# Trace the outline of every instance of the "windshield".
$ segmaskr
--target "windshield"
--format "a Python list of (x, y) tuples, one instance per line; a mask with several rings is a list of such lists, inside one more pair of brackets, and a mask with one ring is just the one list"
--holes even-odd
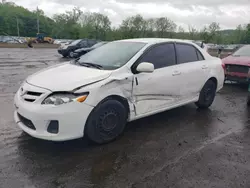
[(80, 65), (86, 63), (91, 63), (96, 64), (102, 66), (103, 69), (108, 70), (113, 70), (121, 67), (127, 63), (136, 53), (146, 45), (146, 43), (136, 42), (125, 42), (120, 41), (122, 42), (114, 42), (108, 43), (100, 47), (93, 50), (82, 56), (81, 57), (78, 61)]
[(79, 40), (76, 40), (70, 43), (70, 45), (74, 45), (78, 44), (81, 40), (82, 39), (77, 39)]
[(105, 42), (100, 42), (92, 46), (94, 48), (101, 46), (107, 43)]
[(249, 45), (245, 45), (247, 46), (244, 46), (240, 48), (231, 55), (233, 56), (250, 56), (250, 46)]

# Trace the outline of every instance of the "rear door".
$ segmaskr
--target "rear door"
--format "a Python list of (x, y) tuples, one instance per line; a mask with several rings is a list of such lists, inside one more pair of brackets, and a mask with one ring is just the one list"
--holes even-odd
[(135, 63), (135, 67), (142, 62), (149, 62), (153, 64), (155, 69), (153, 73), (135, 73), (135, 79), (133, 87), (133, 100), (136, 108), (136, 112), (137, 116), (153, 112), (167, 107), (172, 105), (178, 101), (178, 96), (177, 94), (179, 89), (175, 80), (179, 78), (172, 75), (175, 69), (176, 63), (176, 57), (174, 45), (173, 43), (164, 43), (162, 44), (158, 44), (152, 47), (143, 54), (141, 58)]
[(206, 61), (205, 61), (203, 56), (201, 53), (194, 45), (185, 43), (175, 43), (176, 52), (177, 56), (177, 62), (176, 71), (178, 74), (179, 80), (178, 78), (179, 83), (176, 83), (180, 86), (179, 94), (184, 102), (185, 101), (191, 100), (198, 95), (199, 95), (201, 89), (204, 85), (208, 77), (209, 72), (209, 68)]

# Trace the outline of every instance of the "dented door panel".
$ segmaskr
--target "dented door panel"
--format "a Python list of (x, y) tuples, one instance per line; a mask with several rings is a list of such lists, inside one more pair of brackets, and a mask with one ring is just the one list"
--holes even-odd
[(175, 84), (175, 81), (176, 77), (172, 76), (172, 71), (174, 70), (174, 66), (170, 66), (165, 68), (157, 69), (152, 73), (142, 73), (135, 75), (135, 80), (133, 88), (133, 100), (135, 105), (136, 111), (136, 115), (138, 116), (143, 114), (152, 112), (162, 108), (164, 108), (177, 102), (178, 102), (179, 98), (179, 89), (178, 85)]

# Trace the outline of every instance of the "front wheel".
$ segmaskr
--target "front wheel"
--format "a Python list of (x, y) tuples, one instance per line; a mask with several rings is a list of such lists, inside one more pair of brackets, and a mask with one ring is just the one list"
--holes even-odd
[(207, 108), (211, 106), (214, 100), (216, 93), (216, 85), (214, 81), (210, 80), (208, 80), (203, 87), (200, 93), (198, 102), (194, 103), (200, 108)]
[(69, 54), (69, 57), (72, 58), (74, 57), (74, 52), (72, 50)]
[(118, 137), (123, 131), (125, 127), (127, 120), (128, 113), (126, 109), (123, 104), (122, 105), (119, 101), (113, 100), (112, 99), (103, 102), (97, 106), (95, 108), (91, 113), (88, 119), (86, 124), (85, 133), (89, 138), (91, 140), (96, 143), (101, 144), (107, 143), (112, 141)]

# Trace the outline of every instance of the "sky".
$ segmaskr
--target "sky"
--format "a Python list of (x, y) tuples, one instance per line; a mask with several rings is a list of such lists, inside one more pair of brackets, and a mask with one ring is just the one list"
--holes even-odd
[(52, 17), (53, 14), (58, 13), (63, 13), (68, 10), (70, 10), (76, 6), (80, 7), (82, 11), (97, 12), (107, 15), (110, 19), (113, 25), (114, 26), (118, 26), (122, 20), (129, 16), (140, 14), (145, 18), (168, 17), (178, 25), (184, 27), (186, 31), (189, 25), (197, 29), (201, 29), (205, 25), (207, 25), (214, 21), (220, 23), (220, 27), (223, 29), (231, 29), (236, 27), (240, 24), (245, 24), (250, 22), (250, 0), (153, 0), (83, 0), (11, 0), (17, 4), (33, 11), (37, 6), (44, 11), (47, 16)]

